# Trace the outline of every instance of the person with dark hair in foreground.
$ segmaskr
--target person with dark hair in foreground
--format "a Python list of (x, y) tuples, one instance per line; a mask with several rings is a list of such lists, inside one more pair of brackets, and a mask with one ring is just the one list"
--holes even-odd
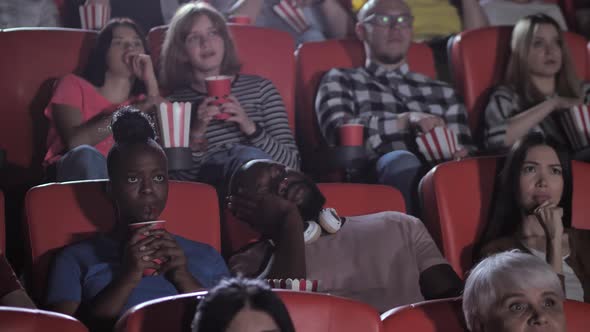
[(491, 212), (491, 217), (474, 249), (474, 257), (481, 258), (499, 252), (516, 249), (532, 254), (546, 261), (559, 276), (563, 283), (566, 298), (590, 303), (590, 231), (573, 228), (571, 224), (573, 183), (571, 164), (566, 148), (550, 138), (538, 133), (530, 133), (516, 142), (512, 148), (505, 162)]
[(44, 112), (49, 121), (49, 130), (47, 140), (47, 153), (43, 164), (48, 170), (49, 180), (66, 181), (107, 178), (106, 156), (114, 142), (109, 128), (114, 110), (123, 105), (135, 104), (143, 111), (148, 111), (161, 101), (159, 90), (151, 59), (147, 52), (147, 43), (138, 26), (131, 19), (119, 18), (110, 21), (101, 31), (98, 36), (83, 77), (72, 74), (68, 74), (59, 80), (49, 103)]
[(223, 281), (209, 292), (205, 299), (199, 303), (192, 327), (192, 332), (295, 332), (295, 329), (285, 306), (277, 295), (263, 281), (252, 279), (233, 278)]
[[(462, 282), (441, 254), (420, 220), (402, 213), (390, 211), (346, 218), (340, 230), (333, 234), (327, 234), (314, 241), (305, 243), (304, 236), (305, 222), (311, 219), (316, 220), (325, 200), (315, 183), (299, 172), (288, 169), (284, 166), (268, 160), (255, 160), (247, 163), (235, 173), (230, 182), (228, 207), (237, 218), (247, 223), (260, 234), (261, 241), (237, 251), (227, 261), (233, 273), (242, 273), (250, 277), (289, 278), (306, 278), (321, 281), (321, 291), (366, 302), (383, 311), (402, 305), (429, 299), (458, 296), (462, 288)], [(234, 227), (229, 222), (225, 227)]]
[[(47, 299), (49, 309), (77, 317), (93, 326), (109, 326), (123, 313), (134, 305), (156, 298), (194, 291), (213, 286), (222, 278), (228, 276), (228, 270), (220, 254), (209, 245), (192, 241), (169, 233), (163, 229), (153, 229), (153, 224), (130, 231), (129, 224), (157, 220), (166, 205), (168, 190), (167, 159), (161, 147), (155, 140), (155, 133), (152, 125), (145, 114), (131, 107), (127, 107), (115, 114), (112, 126), (115, 144), (109, 153), (107, 161), (110, 182), (109, 188), (115, 207), (117, 219), (112, 231), (66, 247), (56, 257), (50, 270)], [(144, 269), (155, 269), (152, 275), (144, 276)]]

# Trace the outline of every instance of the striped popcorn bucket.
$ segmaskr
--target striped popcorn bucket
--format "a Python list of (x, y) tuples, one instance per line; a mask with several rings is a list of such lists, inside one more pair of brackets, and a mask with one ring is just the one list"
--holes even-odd
[(321, 284), (319, 280), (295, 279), (287, 278), (289, 279), (266, 279), (271, 288), (276, 289), (282, 289), (298, 291), (311, 292), (320, 292)]
[(451, 160), (457, 150), (461, 148), (458, 142), (458, 138), (455, 132), (445, 127), (440, 126), (416, 137), (416, 143), (421, 153), (429, 163), (438, 163), (444, 161)]
[(580, 150), (590, 146), (590, 113), (588, 105), (577, 105), (562, 113), (561, 118), (568, 140), (574, 150)]
[(161, 103), (157, 113), (157, 120), (160, 133), (160, 143), (164, 149), (168, 159), (168, 164), (169, 170), (182, 170), (189, 169), (192, 165), (192, 152), (189, 146), (190, 142), (190, 138), (191, 102), (181, 103), (177, 102), (171, 103)]
[(298, 33), (302, 33), (310, 28), (310, 26), (306, 19), (304, 15), (303, 9), (299, 6), (292, 0), (282, 0), (277, 4), (273, 6), (273, 11), (282, 19), (293, 29)]
[(91, 4), (79, 6), (79, 10), (81, 21), (81, 25), (82, 29), (95, 30), (99, 30), (103, 28), (106, 24), (110, 17), (110, 7), (99, 4)]

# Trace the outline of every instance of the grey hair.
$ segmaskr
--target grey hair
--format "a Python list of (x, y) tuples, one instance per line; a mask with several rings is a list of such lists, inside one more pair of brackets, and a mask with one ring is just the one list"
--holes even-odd
[(534, 288), (547, 288), (552, 290), (563, 299), (564, 295), (560, 280), (549, 264), (534, 255), (517, 250), (497, 254), (489, 257), (480, 262), (470, 273), (465, 285), (463, 297), (463, 311), (468, 329), (472, 331), (475, 320), (485, 318), (493, 307), (501, 300), (502, 294), (509, 290), (522, 290)]

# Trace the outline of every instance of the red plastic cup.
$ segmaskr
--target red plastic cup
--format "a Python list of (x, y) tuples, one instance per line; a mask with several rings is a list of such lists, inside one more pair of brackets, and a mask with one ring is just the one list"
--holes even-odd
[[(134, 230), (145, 226), (152, 225), (154, 226), (150, 230), (164, 229), (165, 220), (157, 220), (155, 221), (150, 221), (131, 224), (129, 226), (130, 230)], [(143, 276), (151, 276), (157, 271), (154, 269), (148, 268), (143, 271)], [(158, 264), (160, 264), (163, 262), (159, 259), (155, 259), (152, 261)], [(140, 235), (139, 240), (146, 238), (144, 234)]]
[[(208, 96), (212, 97), (216, 97), (216, 100), (212, 103), (218, 106), (228, 102), (228, 97), (231, 92), (231, 77), (227, 76), (214, 76), (206, 78), (206, 85)], [(215, 119), (220, 120), (225, 120), (231, 116), (231, 114), (221, 113), (217, 115), (216, 114)]]
[(252, 23), (252, 21), (250, 17), (246, 15), (232, 15), (229, 19), (229, 21), (230, 23), (246, 25), (251, 25)]
[(364, 143), (364, 126), (361, 124), (342, 124), (339, 129), (340, 139), (340, 146), (362, 146)]

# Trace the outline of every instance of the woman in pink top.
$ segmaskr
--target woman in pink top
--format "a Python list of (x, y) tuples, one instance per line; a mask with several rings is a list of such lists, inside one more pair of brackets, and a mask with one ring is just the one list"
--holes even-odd
[(106, 155), (113, 143), (109, 126), (113, 112), (119, 107), (128, 104), (137, 104), (142, 111), (147, 111), (160, 101), (159, 90), (150, 56), (146, 52), (146, 41), (138, 26), (131, 19), (119, 18), (110, 21), (98, 35), (96, 44), (83, 77), (70, 74), (62, 78), (55, 89), (52, 99), (44, 112), (50, 123), (50, 128), (47, 141), (48, 149), (44, 162), (49, 174), (54, 172), (56, 181), (66, 181), (107, 178)]

